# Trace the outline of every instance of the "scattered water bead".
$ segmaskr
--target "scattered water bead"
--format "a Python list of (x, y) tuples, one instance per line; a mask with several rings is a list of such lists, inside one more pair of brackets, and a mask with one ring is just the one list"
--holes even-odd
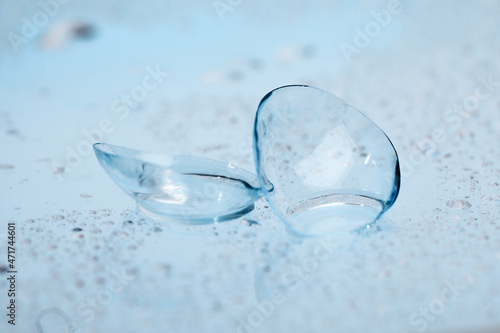
[(308, 86), (286, 86), (271, 91), (261, 101), (256, 115), (254, 133), (254, 156), (260, 183), (266, 197), (275, 212), (286, 225), (294, 231), (303, 234), (310, 235), (350, 231), (376, 221), (396, 200), (400, 186), (400, 174), (398, 156), (391, 142), (382, 130), (363, 114), (330, 93)]
[(0, 164), (0, 170), (10, 170), (14, 169), (14, 166), (6, 164)]
[(241, 219), (241, 223), (246, 226), (253, 227), (258, 227), (259, 225), (260, 224), (256, 221), (249, 219)]
[(456, 209), (467, 209), (471, 207), (471, 205), (469, 202), (465, 200), (454, 199), (446, 202), (446, 205), (451, 208)]
[(481, 197), (482, 200), (489, 201), (500, 201), (500, 196), (496, 194), (487, 194), (489, 195), (485, 195)]
[(79, 227), (75, 227), (77, 228), (73, 228), (72, 231), (75, 232), (81, 232), (83, 229)]
[(136, 200), (139, 210), (146, 215), (159, 219), (170, 218), (190, 224), (201, 224), (232, 219), (244, 215), (253, 209), (255, 201), (262, 196), (256, 176), (246, 171), (225, 163), (203, 158), (177, 155), (173, 156), (154, 154), (139, 151), (102, 143), (94, 144), (96, 155), (101, 165), (116, 184), (129, 195)]
[[(68, 315), (63, 311), (58, 308), (50, 308), (43, 310), (39, 313), (35, 319), (35, 325), (37, 329), (38, 333), (50, 332), (60, 330), (58, 331), (66, 330), (70, 327), (74, 327), (74, 323), (69, 315)], [(46, 320), (42, 319), (49, 314), (51, 318), (47, 320), (51, 321), (58, 317), (63, 319), (57, 321), (57, 325), (60, 327), (57, 329), (54, 328), (55, 325), (47, 325), (51, 327), (51, 330), (44, 331), (43, 327)]]
[(491, 217), (491, 213), (488, 211), (481, 211), (480, 213), (482, 217), (486, 218), (490, 218)]
[(123, 231), (116, 231), (112, 234), (116, 237), (119, 238), (124, 238), (128, 236), (128, 233), (127, 233)]

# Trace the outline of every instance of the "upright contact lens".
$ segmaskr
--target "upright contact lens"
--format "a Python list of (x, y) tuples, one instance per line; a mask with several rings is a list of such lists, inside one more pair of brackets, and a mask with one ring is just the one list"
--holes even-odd
[(400, 184), (399, 162), (395, 149), (385, 133), (363, 114), (330, 93), (308, 86), (285, 86), (272, 91), (265, 96), (259, 105), (255, 121), (254, 136), (254, 156), (261, 188), (274, 211), (287, 226), (299, 233), (310, 235), (349, 231), (366, 225), (376, 220), (388, 209), (392, 206), (398, 195)]

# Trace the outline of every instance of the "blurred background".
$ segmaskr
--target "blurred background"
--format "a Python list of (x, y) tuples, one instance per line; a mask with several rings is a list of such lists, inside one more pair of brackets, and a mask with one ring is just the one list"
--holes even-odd
[[(414, 0), (316, 1), (261, 1), (237, 0), (156, 1), (0, 0), (0, 248), (7, 248), (7, 222), (16, 222), (18, 279), (16, 326), (9, 325), (3, 312), (0, 332), (367, 332), (500, 332), (500, 189), (500, 33), (498, 1), (418, 1)], [(222, 224), (196, 227), (174, 226), (144, 218), (135, 211), (134, 202), (112, 183), (97, 163), (90, 144), (104, 142), (148, 151), (201, 156), (227, 161), (253, 172), (252, 127), (258, 102), (269, 90), (288, 84), (309, 84), (330, 92), (366, 114), (389, 135), (401, 159), (402, 187), (399, 199), (373, 232), (341, 239), (297, 239), (289, 236), (262, 199), (250, 215)], [(7, 262), (0, 262), (1, 308), (7, 307)]]

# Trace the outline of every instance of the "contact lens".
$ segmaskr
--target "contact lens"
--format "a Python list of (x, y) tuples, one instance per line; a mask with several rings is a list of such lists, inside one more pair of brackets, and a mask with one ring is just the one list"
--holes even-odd
[(149, 153), (97, 142), (94, 147), (99, 162), (116, 184), (137, 201), (138, 209), (144, 214), (158, 219), (168, 218), (190, 224), (201, 224), (234, 219), (244, 215), (254, 209), (254, 202), (264, 195), (278, 218), (291, 230), (299, 234), (310, 235), (345, 232), (369, 225), (381, 217), (395, 202), (400, 188), (400, 174), (398, 156), (391, 142), (382, 130), (363, 114), (332, 94), (310, 86), (297, 85), (278, 88), (267, 94), (259, 104), (254, 125), (254, 157), (257, 175), (223, 162), (197, 157), (176, 155), (172, 156)]
[(277, 216), (290, 228), (299, 233), (310, 235), (349, 231), (369, 224), (375, 221), (392, 206), (398, 195), (400, 184), (400, 176), (398, 156), (391, 142), (382, 130), (363, 114), (328, 92), (308, 86), (285, 86), (272, 91), (265, 96), (260, 103), (255, 120), (254, 135), (254, 155), (259, 181), (266, 198)]
[(123, 191), (136, 200), (138, 208), (144, 215), (158, 219), (170, 219), (189, 224), (203, 224), (223, 221), (237, 218), (251, 211), (254, 206), (254, 202), (262, 196), (256, 176), (252, 173), (223, 162), (197, 157), (178, 155), (170, 156), (145, 152), (103, 143), (96, 143), (93, 148), (101, 165), (111, 178)]

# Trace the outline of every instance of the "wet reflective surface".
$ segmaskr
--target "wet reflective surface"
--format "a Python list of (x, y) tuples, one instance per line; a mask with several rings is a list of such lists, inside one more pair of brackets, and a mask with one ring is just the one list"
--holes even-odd
[[(382, 333), (496, 333), (500, 331), (500, 198), (500, 148), (499, 95), (500, 3), (492, 1), (434, 2), (399, 1), (401, 12), (347, 62), (339, 45), (354, 44), (355, 28), (374, 27), (372, 12), (388, 11), (389, 1), (338, 2), (242, 1), (220, 21), (211, 1), (185, 2), (123, 0), (119, 2), (88, 0), (59, 2), (61, 11), (38, 34), (19, 46), (19, 53), (3, 54), (0, 63), (0, 250), (0, 283), (0, 332), (193, 333), (359, 332)], [(138, 214), (135, 199), (116, 186), (99, 164), (92, 149), (93, 142), (105, 142), (163, 154), (192, 155), (233, 164), (256, 175), (252, 147), (252, 127), (260, 98), (273, 89), (291, 83), (314, 85), (340, 97), (365, 114), (387, 134), (397, 150), (401, 168), (402, 185), (396, 202), (372, 227), (326, 237), (303, 237), (284, 226), (264, 197), (257, 200), (251, 213), (226, 222), (197, 225), (160, 221)], [(0, 1), (0, 28), (4, 37), (10, 32), (21, 34), (25, 16), (30, 21), (47, 1)], [(96, 28), (93, 39), (70, 38), (61, 48), (48, 50), (42, 39), (70, 16)], [(7, 324), (8, 284), (8, 223), (16, 223), (17, 317), (15, 329)], [(141, 101), (122, 102), (122, 94), (140, 93), (143, 81), (155, 67), (171, 74)], [(10, 48), (9, 38), (1, 38), (0, 53)], [(289, 206), (305, 209), (309, 196)], [(310, 178), (308, 186), (315, 187), (319, 182)], [(10, 5), (21, 7), (19, 11), (8, 11)], [(381, 209), (372, 200), (365, 204)]]

